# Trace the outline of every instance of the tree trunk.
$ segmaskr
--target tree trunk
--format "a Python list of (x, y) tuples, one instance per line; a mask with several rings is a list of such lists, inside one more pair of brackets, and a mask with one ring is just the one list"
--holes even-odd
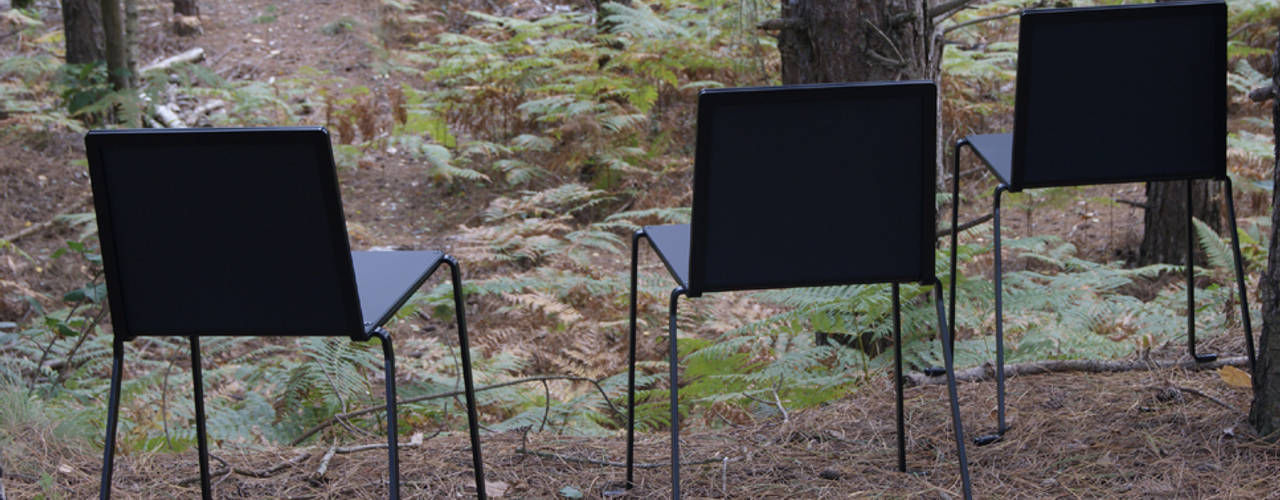
[(197, 0), (173, 0), (173, 10), (172, 27), (175, 33), (181, 36), (188, 36), (197, 34), (202, 31)]
[[(1187, 211), (1185, 181), (1149, 182), (1146, 187), (1147, 205), (1144, 221), (1144, 234), (1139, 253), (1139, 264), (1144, 265), (1158, 263), (1185, 264), (1187, 243), (1186, 215)], [(1193, 184), (1192, 214), (1219, 233), (1223, 230), (1222, 190), (1220, 181), (1195, 180)], [(1203, 253), (1197, 249), (1196, 264), (1205, 264)], [(1197, 240), (1194, 247), (1200, 247)]]
[(104, 60), (103, 36), (101, 6), (99, 0), (61, 0), (61, 5), (63, 18), (66, 55), (66, 63), (71, 64), (91, 63)]
[[(1261, 277), (1259, 289), (1262, 306), (1263, 324), (1254, 377), (1254, 399), (1251, 407), (1250, 420), (1259, 434), (1272, 441), (1280, 438), (1280, 370), (1280, 192), (1273, 190), (1272, 219), (1267, 270)], [(1272, 89), (1280, 89), (1280, 42), (1278, 42), (1277, 51), (1272, 57)], [(1273, 134), (1280, 139), (1280, 105), (1280, 101), (1272, 100)], [(1273, 179), (1280, 179), (1280, 140), (1276, 140), (1276, 161), (1273, 170)]]
[(101, 0), (101, 6), (108, 72), (108, 77), (114, 89), (120, 90), (129, 89), (129, 76), (123, 15), (120, 0)]
[(173, 0), (173, 9), (175, 15), (195, 16), (199, 16), (199, 9), (196, 0)]
[(139, 76), (137, 57), (138, 32), (138, 19), (137, 0), (123, 0), (125, 13), (125, 31), (126, 65), (128, 69), (130, 86), (132, 88), (138, 88)]
[(936, 79), (939, 74), (942, 49), (942, 37), (935, 31), (927, 0), (792, 0), (782, 2), (781, 19), (769, 22), (764, 26), (779, 29), (778, 46), (781, 56), (783, 84), (918, 79)]

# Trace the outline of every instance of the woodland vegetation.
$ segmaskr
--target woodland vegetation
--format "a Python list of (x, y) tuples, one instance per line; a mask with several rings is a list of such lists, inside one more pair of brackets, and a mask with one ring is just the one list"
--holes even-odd
[[(352, 247), (443, 248), (460, 258), (466, 276), (479, 402), (486, 436), (616, 438), (625, 425), (628, 235), (640, 225), (688, 221), (690, 205), (696, 92), (704, 88), (782, 84), (796, 74), (778, 56), (789, 36), (776, 0), (645, 0), (555, 3), (538, 0), (183, 1), (130, 0), (132, 87), (111, 79), (111, 47), (95, 59), (71, 62), (67, 16), (96, 2), (0, 1), (0, 332), (0, 459), (8, 487), (46, 498), (87, 495), (96, 477), (59, 468), (91, 470), (101, 448), (112, 340), (81, 135), (95, 127), (325, 125), (333, 137)], [(1178, 362), (1184, 354), (1186, 305), (1182, 266), (1141, 259), (1144, 210), (1151, 192), (1139, 185), (1034, 190), (1007, 196), (1005, 312), (1008, 363), (1086, 360)], [(886, 384), (892, 367), (888, 284), (713, 295), (691, 302), (681, 320), (682, 420), (693, 435), (715, 436), (771, 421), (808, 421), (825, 434), (823, 410)], [(321, 450), (288, 464), (291, 449), (333, 449), (377, 440), (381, 426), (381, 368), (377, 346), (323, 338), (281, 339), (211, 337), (204, 342), (208, 427), (217, 454), (274, 454), (282, 468), (320, 459)], [(1280, 8), (1277, 0), (1229, 0), (1229, 158), (1251, 295), (1267, 266), (1275, 155), (1270, 106), (1251, 101), (1249, 91), (1270, 85)], [(977, 0), (938, 15), (940, 58), (933, 61), (942, 96), (941, 142), (946, 145), (967, 134), (1010, 130), (1020, 9), (1117, 3), (1104, 0)], [(390, 329), (397, 344), (402, 441), (465, 433), (449, 286), (436, 277), (400, 311)], [(146, 336), (130, 344), (118, 446), (122, 457), (193, 456), (195, 441), (186, 340)], [(967, 179), (960, 238), (957, 368), (979, 368), (994, 357), (990, 222), (984, 217), (991, 183), (975, 161), (952, 173), (949, 158), (939, 170), (940, 194), (953, 174)], [(1243, 354), (1229, 243), (1220, 220), (1196, 220), (1204, 264), (1195, 295), (1201, 341), (1217, 352)], [(655, 257), (642, 256), (638, 426), (644, 433), (667, 429), (665, 297), (671, 283)], [(941, 364), (927, 287), (903, 286), (905, 363), (913, 371)], [(947, 238), (938, 239), (938, 278), (947, 281)], [(564, 482), (549, 487), (567, 498), (589, 485)], [(989, 429), (992, 419), (980, 407), (965, 424)], [(938, 210), (949, 210), (949, 194), (938, 195)], [(837, 222), (860, 214), (818, 214)]]

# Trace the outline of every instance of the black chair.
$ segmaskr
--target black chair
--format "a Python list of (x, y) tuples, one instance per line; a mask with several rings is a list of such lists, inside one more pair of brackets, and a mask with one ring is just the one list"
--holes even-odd
[(892, 282), (897, 400), (898, 468), (906, 472), (898, 283), (915, 282), (934, 286), (959, 463), (966, 499), (971, 491), (940, 285), (934, 274), (936, 87), (932, 82), (902, 82), (704, 90), (699, 94), (692, 225), (646, 226), (633, 236), (631, 268), (627, 459), (626, 488), (633, 488), (637, 272), (640, 239), (647, 239), (677, 283), (670, 296), (669, 342), (672, 482), (674, 499), (680, 496), (677, 332), (676, 321), (679, 296), (697, 297), (707, 292)]
[(114, 333), (112, 375), (100, 497), (109, 499), (125, 343), (139, 336), (182, 335), (190, 340), (202, 497), (211, 498), (199, 341), (199, 336), (345, 336), (360, 342), (376, 336), (382, 343), (385, 365), (390, 499), (399, 497), (394, 355), (390, 335), (382, 326), (441, 263), (451, 268), (476, 486), (480, 497), (485, 497), (482, 464), (459, 266), (452, 257), (437, 251), (350, 252), (329, 137), (323, 127), (258, 129), (92, 130), (85, 138)]
[[(1129, 182), (1185, 180), (1187, 196), (1187, 326), (1189, 355), (1199, 363), (1216, 360), (1216, 354), (1196, 353), (1193, 272), (1194, 231), (1191, 222), (1191, 180), (1214, 179), (1222, 182), (1227, 203), (1248, 360), (1252, 369), (1255, 357), (1230, 180), (1226, 170), (1226, 5), (1220, 2), (1177, 2), (1085, 8), (1027, 10), (1021, 15), (1014, 133), (970, 135), (955, 144), (953, 172), (958, 172), (961, 147), (969, 146), (1001, 183), (994, 191), (994, 251), (996, 326), (997, 428), (995, 434), (978, 437), (980, 445), (995, 441), (1006, 431), (1004, 392), (1002, 272), (1000, 213), (1001, 193), (1036, 188)], [(951, 232), (950, 328), (955, 331), (957, 233)], [(958, 224), (959, 175), (952, 175), (952, 228)]]

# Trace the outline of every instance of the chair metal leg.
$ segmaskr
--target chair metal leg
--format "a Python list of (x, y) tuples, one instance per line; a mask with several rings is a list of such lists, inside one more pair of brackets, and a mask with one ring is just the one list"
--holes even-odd
[(958, 275), (958, 228), (959, 224), (958, 209), (960, 202), (959, 180), (960, 166), (960, 153), (962, 147), (970, 144), (967, 138), (958, 141), (954, 147), (953, 162), (952, 199), (950, 246), (950, 254), (949, 305), (949, 312), (948, 327), (954, 333), (956, 324), (957, 279)]
[(1186, 198), (1186, 228), (1187, 232), (1186, 255), (1187, 303), (1187, 322), (1188, 350), (1191, 358), (1198, 362), (1210, 362), (1217, 359), (1217, 354), (1196, 354), (1196, 336), (1194, 286), (1194, 244), (1195, 240), (1192, 209), (1193, 193), (1192, 180), (1185, 180)]
[(202, 374), (202, 368), (199, 339), (195, 334), (189, 337), (190, 346), (196, 422), (201, 484), (201, 495), (204, 500), (212, 500), (212, 489), (209, 468), (209, 457), (207, 437)]
[(1236, 278), (1242, 317), (1242, 324), (1244, 329), (1246, 350), (1251, 374), (1255, 368), (1255, 349), (1253, 340), (1245, 277), (1238, 235), (1238, 231), (1234, 206), (1232, 181), (1228, 178), (1223, 179), (1224, 192), (1227, 203), (1229, 226), (1231, 236)]
[(900, 472), (907, 472), (905, 453), (904, 390), (902, 352), (900, 301), (900, 287), (899, 283), (892, 283), (892, 292), (893, 325), (895, 368), (896, 413), (898, 458), (898, 468)]
[(120, 398), (124, 348), (122, 339), (117, 337), (113, 339), (113, 355), (106, 434), (104, 442), (104, 455), (100, 486), (100, 500), (106, 500), (110, 498), (111, 486), (113, 471), (115, 440), (117, 428)]
[(443, 259), (450, 267), (459, 336), (464, 383), (464, 387), (466, 394), (468, 419), (474, 472), (478, 498), (482, 500), (487, 498), (484, 480), (484, 475), (480, 441), (477, 409), (472, 372), (468, 338), (466, 329), (465, 306), (459, 265), (453, 257), (446, 255)]
[(637, 329), (638, 260), (640, 239), (647, 237), (642, 229), (633, 233), (632, 244), (630, 284), (630, 319), (628, 353), (628, 416), (626, 452), (626, 477), (625, 488), (629, 490), (634, 487), (634, 439), (635, 417), (635, 385)]
[(385, 398), (387, 420), (388, 458), (389, 479), (388, 488), (388, 498), (395, 500), (400, 496), (399, 488), (398, 437), (397, 406), (394, 351), (389, 332), (380, 327), (373, 330), (373, 336), (379, 339), (383, 349), (384, 359)]
[(670, 400), (672, 439), (671, 443), (672, 481), (672, 498), (677, 499), (681, 498), (680, 489), (679, 418), (678, 395), (678, 357), (677, 334), (677, 320), (678, 298), (686, 293), (685, 289), (678, 287), (671, 292), (669, 315), (669, 333), (668, 342), (670, 347), (669, 356)]
[(943, 350), (953, 424), (962, 481), (963, 495), (966, 500), (972, 500), (972, 491), (964, 440), (953, 362), (953, 349), (949, 348), (951, 336), (947, 327), (943, 302), (941, 283), (935, 280), (935, 299), (939, 329)]
[(1002, 266), (1001, 212), (1001, 202), (1003, 193), (1009, 188), (1002, 184), (995, 189), (993, 196), (993, 222), (994, 293), (995, 297), (996, 357), (997, 411), (997, 428), (994, 434), (986, 435), (975, 438), (975, 444), (981, 446), (993, 443), (999, 440), (1008, 429), (1006, 423), (1005, 400), (1004, 353), (1003, 340), (1003, 311)]

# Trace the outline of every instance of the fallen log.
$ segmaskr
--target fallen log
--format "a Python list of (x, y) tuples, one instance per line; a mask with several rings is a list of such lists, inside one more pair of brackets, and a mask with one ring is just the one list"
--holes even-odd
[(161, 104), (154, 107), (155, 113), (162, 123), (169, 128), (187, 128), (187, 124), (183, 121), (169, 105), (165, 104)]
[[(1248, 357), (1221, 358), (1212, 362), (1202, 363), (1191, 360), (1166, 361), (1146, 360), (1051, 360), (1005, 365), (1004, 372), (1006, 378), (1027, 375), (1067, 372), (1102, 373), (1176, 368), (1196, 370), (1216, 369), (1226, 366), (1243, 366), (1248, 364)], [(993, 362), (987, 362), (980, 366), (957, 371), (955, 375), (957, 382), (972, 382), (995, 379), (995, 366)], [(946, 384), (946, 375), (932, 377), (923, 373), (909, 373), (904, 376), (904, 383), (909, 386)]]
[(197, 47), (146, 66), (139, 70), (139, 73), (144, 74), (148, 72), (167, 69), (179, 63), (186, 63), (197, 62), (203, 59), (205, 55), (204, 49)]

